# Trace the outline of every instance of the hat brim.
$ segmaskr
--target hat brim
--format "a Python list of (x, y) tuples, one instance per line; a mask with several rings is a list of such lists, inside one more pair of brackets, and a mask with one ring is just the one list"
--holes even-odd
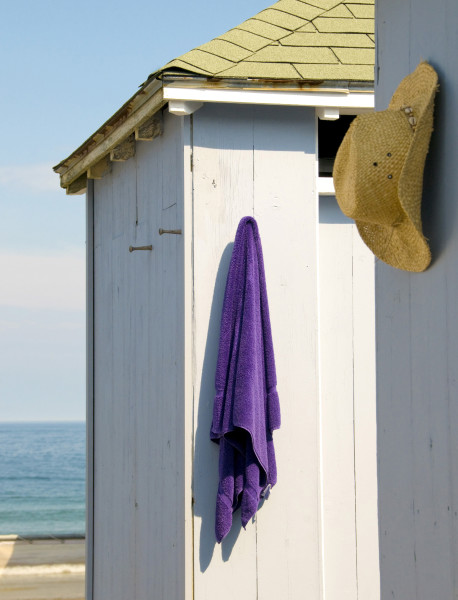
[(407, 216), (402, 222), (391, 226), (375, 224), (362, 221), (355, 221), (359, 234), (365, 243), (379, 259), (394, 267), (404, 270), (415, 272), (424, 271), (429, 265), (431, 261), (431, 253), (426, 239), (416, 228)]
[(399, 199), (404, 210), (418, 231), (421, 237), (422, 224), (421, 219), (421, 211), (415, 210), (415, 206), (420, 206), (423, 190), (423, 178), (425, 163), (428, 152), (433, 125), (434, 99), (438, 83), (437, 72), (428, 64), (422, 61), (415, 71), (402, 81), (390, 103), (390, 108), (395, 110), (404, 103), (409, 103), (413, 106), (417, 121), (412, 141), (403, 167), (398, 186)]

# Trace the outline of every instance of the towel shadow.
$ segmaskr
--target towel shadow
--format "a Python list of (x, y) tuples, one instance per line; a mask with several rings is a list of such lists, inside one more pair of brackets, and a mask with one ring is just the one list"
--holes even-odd
[[(222, 255), (217, 273), (214, 289), (201, 377), (201, 381), (194, 446), (194, 467), (193, 496), (195, 500), (194, 507), (194, 515), (201, 517), (201, 523), (199, 553), (200, 568), (201, 572), (205, 572), (211, 562), (216, 545), (215, 532), (215, 514), (216, 496), (218, 484), (218, 468), (219, 446), (210, 441), (210, 431), (212, 419), (214, 394), (215, 390), (214, 383), (218, 352), (221, 314), (228, 271), (234, 243), (230, 243), (226, 247)], [(228, 561), (241, 530), (240, 518), (236, 513), (231, 531), (221, 544), (223, 560)]]

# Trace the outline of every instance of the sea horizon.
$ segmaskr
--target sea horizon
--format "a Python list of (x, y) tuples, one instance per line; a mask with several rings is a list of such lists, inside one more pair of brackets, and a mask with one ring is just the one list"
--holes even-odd
[(0, 535), (18, 535), (22, 537), (73, 535), (85, 535), (85, 458), (86, 440), (85, 421), (44, 421), (0, 421)]
[(81, 419), (75, 420), (71, 419), (65, 420), (66, 419), (52, 420), (47, 419), (39, 420), (0, 420), (0, 425), (5, 424), (38, 424), (36, 423), (43, 424), (47, 423), (50, 424), (55, 424), (78, 423), (86, 423), (86, 419)]

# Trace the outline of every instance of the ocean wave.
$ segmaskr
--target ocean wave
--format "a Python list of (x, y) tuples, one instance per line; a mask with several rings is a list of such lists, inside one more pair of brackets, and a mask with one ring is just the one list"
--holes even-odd
[(23, 565), (8, 566), (0, 569), (0, 577), (13, 576), (44, 576), (53, 575), (76, 574), (84, 574), (85, 570), (85, 564), (45, 564), (43, 565), (33, 565), (29, 566)]

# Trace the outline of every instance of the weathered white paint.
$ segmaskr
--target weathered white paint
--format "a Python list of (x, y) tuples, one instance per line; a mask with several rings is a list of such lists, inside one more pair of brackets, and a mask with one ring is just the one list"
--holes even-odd
[(373, 255), (362, 241), (353, 224), (353, 354), (354, 426), (356, 531), (357, 553), (357, 587), (359, 600), (380, 600), (379, 541), (378, 537), (377, 468), (376, 410), (375, 316), (375, 263)]
[(255, 214), (262, 232), (271, 317), (275, 333), (274, 339), (282, 416), (282, 426), (276, 437), (276, 450), (278, 457), (279, 483), (259, 513), (257, 534), (259, 597), (268, 599), (285, 598), (320, 597), (319, 456), (318, 416), (317, 285), (317, 197), (315, 179), (315, 111), (299, 108), (256, 110), (255, 133)]
[[(320, 597), (319, 534), (319, 463), (317, 418), (316, 287), (316, 214), (314, 112), (295, 108), (246, 107), (207, 105), (193, 116), (194, 212), (194, 269), (196, 384), (194, 484), (195, 509), (195, 597), (204, 599), (216, 594), (223, 599), (281, 598)], [(214, 540), (214, 512), (218, 475), (218, 448), (209, 442), (220, 319), (226, 276), (236, 229), (240, 218), (250, 213), (257, 217), (263, 243), (271, 317), (276, 355), (283, 424), (275, 436), (278, 461), (279, 483), (246, 531), (241, 530), (239, 513), (235, 513), (233, 530), (219, 548)]]
[(379, 575), (378, 560), (375, 413), (375, 361), (374, 262), (373, 255), (362, 242), (353, 222), (342, 215), (334, 198), (322, 197), (320, 201), (319, 256), (321, 419), (323, 558), (324, 600), (377, 600), (379, 596)]
[(72, 162), (65, 166), (66, 160), (58, 168), (57, 172), (61, 173), (61, 187), (67, 187), (90, 168), (97, 163), (116, 146), (120, 143), (138, 127), (161, 108), (164, 103), (162, 92), (162, 82), (154, 80), (141, 91), (137, 92), (130, 102), (131, 111), (122, 123), (114, 131), (109, 128), (103, 134), (99, 131), (92, 136), (95, 146), (88, 152), (76, 155), (72, 158)]
[(322, 481), (324, 600), (353, 600), (357, 598), (355, 502), (353, 406), (353, 285), (352, 224), (333, 224), (334, 206), (328, 199), (326, 203), (321, 200), (319, 238), (320, 262), (320, 344)]
[[(164, 113), (164, 134), (150, 142), (138, 142), (135, 158), (114, 165), (112, 173), (94, 183), (94, 428), (94, 554), (93, 599), (164, 598), (205, 600), (217, 594), (220, 599), (322, 598), (320, 452), (318, 322), (318, 198), (314, 108), (206, 104), (192, 116), (178, 117)], [(209, 441), (222, 302), (233, 240), (240, 218), (250, 213), (257, 217), (263, 243), (282, 412), (282, 427), (275, 436), (280, 481), (245, 532), (236, 513), (230, 536), (218, 547), (214, 537), (214, 514), (218, 475), (218, 447)], [(355, 446), (352, 430), (346, 428), (344, 470), (353, 477), (353, 511), (334, 534), (341, 541), (349, 529), (354, 550), (358, 520), (366, 518), (355, 510), (354, 472), (360, 445), (362, 457), (367, 450), (360, 425)], [(353, 306), (357, 286), (364, 290), (368, 264), (358, 269), (355, 262), (355, 276), (345, 281), (347, 306)], [(336, 579), (355, 576), (355, 570), (343, 573), (343, 565), (325, 551), (325, 567)], [(370, 503), (363, 559), (371, 562), (373, 555), (373, 507)], [(342, 420), (368, 423), (371, 417), (358, 412), (346, 390), (347, 410), (342, 410)], [(361, 306), (361, 319), (353, 313), (353, 339), (371, 317)], [(371, 357), (366, 338), (358, 344), (363, 364)], [(129, 253), (128, 247), (151, 244), (154, 251)], [(183, 230), (183, 235), (159, 235), (159, 228)], [(371, 460), (362, 460), (370, 489)], [(371, 565), (363, 567), (367, 582), (375, 572)], [(356, 486), (363, 503), (371, 494)], [(335, 492), (324, 487), (330, 503)], [(356, 368), (350, 385), (357, 389)], [(348, 340), (341, 336), (340, 343), (348, 351)], [(363, 377), (358, 387), (367, 387), (367, 378)], [(328, 385), (332, 366), (328, 361)], [(369, 431), (367, 445), (374, 443)]]
[(376, 265), (377, 391), (379, 510), (382, 599), (456, 599), (458, 592), (458, 441), (456, 424), (458, 420), (458, 320), (456, 316), (458, 289), (458, 230), (456, 192), (458, 185), (456, 134), (458, 127), (456, 104), (458, 85), (457, 59), (458, 53), (458, 12), (455, 0), (397, 2), (393, 0), (378, 0), (376, 17), (378, 57), (377, 109), (384, 110), (402, 78), (415, 69), (421, 59), (428, 60), (438, 72), (440, 87), (436, 99), (435, 124), (424, 174), (423, 227), (432, 249), (433, 263), (425, 273), (412, 274), (394, 269), (379, 261)]
[(185, 116), (193, 114), (197, 110), (202, 107), (203, 103), (201, 102), (196, 102), (180, 100), (169, 100), (168, 106), (169, 108), (169, 112), (175, 115), (180, 116)]
[[(158, 228), (175, 229), (183, 227), (183, 122), (169, 115), (164, 124), (164, 135), (151, 142), (138, 143), (136, 158), (114, 165), (112, 174), (95, 183), (94, 242), (94, 319), (95, 341), (94, 363), (95, 375), (94, 548), (93, 599), (185, 598), (185, 544), (190, 535), (184, 530), (192, 524), (185, 519), (185, 459), (183, 366), (184, 354), (183, 236), (159, 235)], [(129, 245), (141, 246), (153, 243), (153, 252), (128, 252)]]
[(318, 116), (321, 120), (336, 120), (338, 119), (340, 115), (339, 110), (338, 108), (331, 108), (326, 106), (324, 107), (317, 108), (316, 112)]
[(94, 524), (94, 402), (94, 196), (93, 183), (88, 181), (88, 186), (86, 202), (86, 499), (86, 534), (85, 538), (86, 562), (85, 580), (86, 600), (92, 600), (93, 578)]
[(334, 182), (332, 177), (317, 177), (317, 187), (319, 195), (324, 196), (334, 196), (335, 194)]
[(163, 99), (170, 101), (190, 101), (210, 103), (252, 104), (259, 105), (325, 107), (352, 110), (356, 109), (365, 110), (373, 110), (374, 104), (374, 93), (369, 90), (354, 92), (347, 89), (338, 89), (331, 91), (316, 91), (320, 88), (313, 89), (291, 90), (265, 89), (260, 90), (245, 88), (218, 89), (172, 84), (165, 84), (163, 90)]
[(184, 294), (183, 320), (184, 334), (183, 346), (184, 352), (184, 371), (183, 375), (184, 387), (184, 483), (185, 555), (184, 576), (185, 596), (186, 600), (192, 600), (194, 596), (194, 538), (193, 515), (193, 469), (194, 447), (194, 374), (195, 370), (194, 333), (195, 325), (194, 321), (193, 258), (194, 233), (193, 220), (193, 195), (192, 160), (193, 116), (183, 118), (182, 132), (183, 138), (183, 249), (183, 272)]
[(239, 109), (235, 107), (205, 106), (193, 116), (193, 144), (194, 272), (194, 349), (195, 353), (193, 494), (194, 498), (194, 590), (196, 599), (212, 597), (217, 593), (221, 600), (256, 598), (256, 529), (251, 525), (243, 532), (239, 522), (221, 546), (217, 546), (214, 531), (214, 515), (218, 476), (218, 448), (209, 438), (213, 407), (215, 370), (218, 350), (221, 309), (232, 244), (238, 223), (242, 216), (253, 213), (253, 126), (252, 109)]

